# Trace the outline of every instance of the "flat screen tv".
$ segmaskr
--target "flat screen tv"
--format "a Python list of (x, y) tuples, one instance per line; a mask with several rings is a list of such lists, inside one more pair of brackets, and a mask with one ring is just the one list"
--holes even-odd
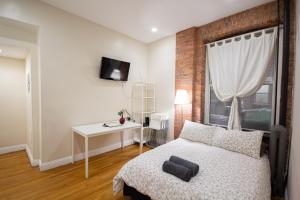
[(128, 77), (129, 70), (130, 66), (130, 63), (105, 57), (102, 57), (100, 73), (100, 78), (109, 80), (122, 81), (127, 81)]

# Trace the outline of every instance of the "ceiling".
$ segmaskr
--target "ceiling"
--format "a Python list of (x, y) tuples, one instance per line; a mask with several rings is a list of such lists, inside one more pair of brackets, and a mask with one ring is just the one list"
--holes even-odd
[[(119, 32), (146, 43), (149, 43), (182, 30), (195, 26), (199, 26), (233, 14), (271, 1), (272, 0), (42, 0), (42, 1), (71, 13), (89, 20)], [(157, 32), (154, 33), (150, 30), (155, 27), (157, 28)]]
[(0, 43), (0, 57), (5, 57), (17, 59), (25, 59), (29, 52), (27, 49), (19, 47), (12, 46), (6, 45), (1, 45)]

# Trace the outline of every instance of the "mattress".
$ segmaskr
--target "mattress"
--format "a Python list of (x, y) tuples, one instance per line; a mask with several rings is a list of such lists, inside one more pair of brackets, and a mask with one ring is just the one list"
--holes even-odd
[[(143, 194), (148, 196), (154, 200), (162, 200), (166, 199), (179, 200), (220, 200), (224, 199), (239, 200), (270, 200), (271, 196), (270, 173), (269, 161), (266, 155), (257, 159), (238, 153), (225, 150), (220, 148), (186, 140), (180, 138), (142, 154), (125, 164), (114, 178), (113, 183), (113, 191), (116, 193), (122, 191), (125, 182), (129, 186), (134, 188)], [(178, 178), (162, 171), (162, 166), (164, 161), (169, 159), (172, 154), (199, 164), (199, 173), (188, 182), (185, 182)]]

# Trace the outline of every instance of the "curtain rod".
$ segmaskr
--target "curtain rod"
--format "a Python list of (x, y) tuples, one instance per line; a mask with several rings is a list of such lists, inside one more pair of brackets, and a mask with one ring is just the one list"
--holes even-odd
[(215, 42), (206, 43), (205, 46), (207, 46), (214, 43), (223, 42), (223, 41), (232, 39), (240, 37), (251, 34), (256, 33), (258, 33), (266, 30), (270, 30), (276, 28), (280, 28), (280, 29), (284, 27), (282, 26), (284, 25), (280, 24), (279, 25), (266, 28), (254, 31), (248, 32), (243, 34), (230, 37), (219, 40), (213, 41)]

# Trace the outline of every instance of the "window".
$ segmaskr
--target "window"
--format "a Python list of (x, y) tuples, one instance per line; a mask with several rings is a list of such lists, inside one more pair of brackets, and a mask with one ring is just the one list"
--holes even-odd
[[(275, 62), (269, 65), (264, 83), (258, 91), (254, 94), (250, 96), (243, 98), (239, 98), (239, 107), (240, 111), (241, 127), (244, 129), (254, 129), (258, 130), (269, 131), (271, 126), (273, 123), (275, 91)], [(223, 126), (227, 126), (231, 107), (231, 102), (223, 102), (218, 99), (215, 94), (210, 80), (207, 81), (209, 86), (206, 90), (206, 115), (207, 113), (206, 119), (210, 124), (214, 124)], [(209, 76), (206, 77), (209, 79)]]

